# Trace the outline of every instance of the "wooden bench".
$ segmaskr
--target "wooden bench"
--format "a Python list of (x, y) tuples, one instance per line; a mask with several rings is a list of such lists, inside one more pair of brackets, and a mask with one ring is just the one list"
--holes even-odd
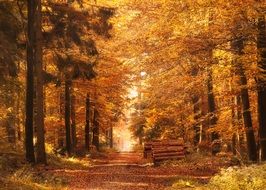
[(165, 140), (148, 142), (144, 144), (144, 158), (148, 158), (148, 154), (151, 153), (151, 156), (153, 160), (154, 164), (156, 164), (161, 161), (168, 160), (177, 160), (182, 159), (185, 157), (185, 153), (184, 142), (182, 138), (175, 140)]

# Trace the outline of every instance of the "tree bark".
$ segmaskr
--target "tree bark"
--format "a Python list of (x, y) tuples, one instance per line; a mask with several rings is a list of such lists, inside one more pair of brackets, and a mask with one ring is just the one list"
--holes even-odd
[(140, 136), (139, 137), (139, 145), (142, 145), (143, 143), (143, 139), (142, 135)]
[(110, 148), (113, 148), (113, 127), (111, 127), (110, 130), (109, 139), (110, 137)]
[(90, 152), (90, 97), (88, 93), (87, 92), (86, 101), (86, 118), (85, 133), (85, 150), (89, 152)]
[(265, 18), (262, 14), (258, 20), (258, 31), (257, 42), (258, 56), (258, 60), (259, 76), (257, 77), (257, 81), (258, 101), (258, 111), (259, 131), (259, 141), (261, 156), (261, 160), (264, 161), (266, 160), (266, 25)]
[(95, 108), (94, 107), (94, 111), (93, 124), (93, 137), (92, 142), (94, 146), (95, 146), (98, 151), (99, 151), (99, 121), (98, 123), (99, 114), (98, 110)]
[(27, 18), (28, 16), (27, 35), (27, 67), (26, 88), (26, 109), (25, 130), (25, 142), (26, 160), (31, 163), (35, 162), (34, 148), (33, 139), (33, 102), (34, 96), (33, 98), (34, 92), (34, 43), (35, 39), (34, 22), (35, 14), (36, 2), (33, 0), (28, 0), (28, 4), (27, 2), (28, 8), (28, 13)]
[(57, 132), (58, 136), (58, 148), (60, 149), (64, 147), (64, 127), (62, 123), (63, 123), (64, 115), (64, 94), (60, 89), (59, 96), (59, 116), (60, 124), (59, 128)]
[(72, 144), (72, 150), (75, 154), (76, 150), (77, 139), (76, 136), (76, 123), (75, 116), (76, 118), (75, 109), (76, 100), (75, 95), (72, 95), (71, 98), (71, 128)]
[[(241, 85), (240, 97), (241, 95), (242, 105), (242, 111), (244, 122), (246, 137), (247, 141), (247, 145), (249, 160), (253, 161), (257, 161), (257, 149), (255, 137), (253, 128), (252, 123), (252, 119), (251, 115), (250, 108), (249, 96), (247, 86), (247, 80), (242, 63), (238, 60), (236, 60), (235, 63), (236, 74), (240, 77), (239, 82), (240, 87)], [(232, 48), (236, 51), (237, 55), (240, 56), (243, 54), (244, 44), (244, 42), (242, 38), (240, 38), (231, 43)]]
[(238, 133), (237, 135), (239, 143), (238, 146), (239, 144), (238, 150), (239, 148), (239, 152), (243, 157), (243, 155), (245, 151), (244, 135), (246, 135), (243, 132), (243, 120), (242, 109), (241, 96), (239, 95), (237, 95), (236, 100), (237, 110), (236, 114), (237, 113), (238, 129)]
[[(202, 138), (202, 122), (199, 122), (199, 120), (201, 116), (202, 112), (201, 109), (200, 98), (196, 91), (192, 96), (193, 111), (194, 115), (194, 124), (195, 122), (193, 129), (194, 127), (194, 139), (193, 137), (194, 146), (196, 146), (201, 142)], [(191, 72), (192, 77), (194, 77), (198, 75), (199, 69), (197, 66), (193, 66)]]
[(43, 64), (42, 55), (43, 57), (42, 50), (42, 15), (41, 10), (42, 12), (41, 0), (37, 0), (36, 14), (36, 18), (35, 16), (36, 22), (36, 48), (35, 52), (36, 66), (36, 79), (37, 77), (36, 86), (36, 112), (37, 110), (36, 119), (36, 133), (37, 137), (36, 150), (36, 162), (39, 163), (46, 164), (45, 140), (44, 119), (44, 102), (43, 81)]
[(70, 114), (71, 108), (70, 97), (70, 93), (71, 81), (67, 79), (65, 81), (65, 122), (66, 138), (66, 150), (68, 155), (71, 155), (72, 151), (71, 146), (71, 127)]
[(257, 159), (257, 150), (255, 137), (253, 128), (252, 124), (252, 120), (251, 116), (250, 107), (249, 96), (247, 86), (247, 79), (245, 75), (244, 70), (241, 64), (239, 64), (238, 69), (238, 73), (240, 77), (240, 85), (242, 86), (241, 91), (242, 107), (242, 111), (244, 122), (245, 130), (246, 132), (247, 144), (249, 159), (253, 161), (256, 161)]
[(16, 118), (13, 112), (13, 110), (9, 110), (7, 114), (6, 120), (5, 124), (6, 122), (6, 128), (8, 140), (9, 143), (15, 144), (16, 142), (16, 135), (15, 122), (15, 118)]
[(17, 137), (20, 142), (21, 140), (21, 135), (22, 137), (21, 133), (22, 135), (21, 128), (21, 123), (20, 108), (20, 102), (21, 94), (20, 89), (17, 89), (17, 96), (16, 111), (16, 115), (17, 115), (16, 119), (17, 131), (16, 130), (17, 134)]
[[(230, 127), (232, 131), (233, 135), (232, 134), (231, 144), (231, 148), (233, 155), (236, 155), (237, 153), (237, 145), (238, 141), (237, 137), (238, 133), (238, 126), (237, 109), (237, 96), (232, 96), (231, 101), (231, 125)], [(229, 84), (230, 88), (230, 91), (233, 95), (232, 82), (232, 81), (231, 80)], [(234, 75), (234, 73), (231, 74)]]
[[(214, 96), (213, 91), (213, 86), (212, 71), (210, 67), (211, 66), (208, 66), (207, 71), (207, 82), (208, 100), (208, 114), (210, 115), (209, 118), (209, 127), (213, 128), (215, 124), (216, 126), (217, 120), (217, 118), (215, 114), (216, 108)], [(219, 138), (219, 136), (217, 132), (212, 132), (211, 137), (211, 141), (213, 141)]]
[(195, 94), (192, 98), (193, 107), (194, 117), (194, 123), (195, 121), (194, 128), (194, 145), (196, 146), (200, 142), (201, 136), (200, 137), (201, 133), (201, 127), (199, 121), (200, 115), (201, 113), (199, 101), (200, 101), (199, 97), (196, 95)]
[[(232, 142), (231, 147), (232, 145), (232, 151), (233, 155), (236, 155), (237, 153), (237, 139), (238, 129), (235, 130), (235, 129), (238, 125), (237, 120), (237, 100), (236, 102), (237, 96), (233, 96), (235, 97), (232, 97), (232, 103), (231, 110), (232, 118), (232, 122), (231, 122), (233, 134), (232, 137)], [(231, 90), (232, 92), (232, 89)]]

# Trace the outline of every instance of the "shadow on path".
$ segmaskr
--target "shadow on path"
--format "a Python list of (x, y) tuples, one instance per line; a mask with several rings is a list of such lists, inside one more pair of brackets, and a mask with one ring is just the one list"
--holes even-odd
[(83, 189), (94, 190), (161, 190), (171, 186), (175, 180), (189, 177), (205, 181), (209, 179), (210, 175), (214, 174), (209, 172), (207, 176), (205, 172), (196, 172), (192, 170), (186, 170), (179, 167), (175, 167), (163, 166), (155, 167), (146, 160), (142, 159), (142, 155), (137, 153), (109, 153), (106, 157), (102, 158), (93, 159), (94, 165), (90, 167), (83, 170), (67, 170), (69, 169), (59, 170), (55, 171), (56, 175), (63, 176), (69, 181), (68, 188), (71, 189), (75, 189), (79, 190)]

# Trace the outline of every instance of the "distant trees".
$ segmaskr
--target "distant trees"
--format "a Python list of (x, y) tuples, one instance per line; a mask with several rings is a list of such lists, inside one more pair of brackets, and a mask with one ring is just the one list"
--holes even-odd
[(25, 71), (21, 62), (25, 59), (23, 52), (25, 45), (21, 36), (23, 30), (20, 26), (21, 22), (20, 15), (16, 13), (20, 10), (19, 9), (15, 1), (1, 1), (0, 6), (0, 36), (1, 40), (0, 47), (0, 121), (2, 128), (0, 129), (2, 137), (2, 140), (6, 140), (7, 143), (14, 144), (20, 143), (22, 139), (22, 124), (23, 120), (22, 117), (25, 113), (21, 112), (21, 107), (24, 107), (24, 101), (22, 101), (24, 98), (24, 83), (20, 80), (22, 79), (20, 74), (21, 70)]
[[(163, 3), (155, 0), (151, 3), (138, 2), (132, 6), (142, 13), (133, 17), (139, 25), (145, 25), (146, 30), (136, 28), (129, 26), (128, 30), (133, 31), (137, 34), (141, 31), (141, 36), (137, 40), (144, 42), (137, 44), (133, 47), (148, 55), (146, 59), (140, 63), (140, 68), (148, 73), (146, 91), (149, 101), (148, 105), (145, 111), (145, 137), (150, 132), (158, 129), (157, 122), (163, 117), (173, 117), (175, 121), (176, 136), (182, 136), (195, 143), (195, 148), (200, 147), (202, 143), (209, 143), (218, 137), (225, 143), (237, 148), (236, 154), (246, 152), (250, 161), (258, 160), (258, 150), (261, 150), (261, 160), (265, 159), (263, 155), (265, 127), (262, 115), (266, 114), (263, 107), (264, 75), (264, 64), (265, 19), (262, 15), (265, 5), (260, 1), (242, 1), (231, 3), (224, 1), (214, 3), (210, 1), (185, 1), (179, 2), (170, 0)], [(172, 130), (168, 127), (162, 126), (158, 136), (153, 138), (162, 138), (166, 131)], [(158, 7), (150, 11), (140, 11), (147, 10), (149, 6)], [(244, 140), (247, 144), (246, 149), (241, 148)], [(160, 18), (156, 13), (166, 15)], [(261, 128), (257, 131), (257, 124)], [(244, 139), (242, 134), (246, 134)], [(258, 89), (258, 95), (255, 94)]]

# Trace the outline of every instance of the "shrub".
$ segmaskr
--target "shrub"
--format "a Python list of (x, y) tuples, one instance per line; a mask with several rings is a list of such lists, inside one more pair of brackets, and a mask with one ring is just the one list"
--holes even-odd
[(222, 190), (262, 190), (266, 189), (266, 164), (262, 164), (264, 165), (254, 165), (246, 167), (230, 167), (226, 169), (224, 169), (217, 175), (213, 177), (207, 187), (211, 189)]

